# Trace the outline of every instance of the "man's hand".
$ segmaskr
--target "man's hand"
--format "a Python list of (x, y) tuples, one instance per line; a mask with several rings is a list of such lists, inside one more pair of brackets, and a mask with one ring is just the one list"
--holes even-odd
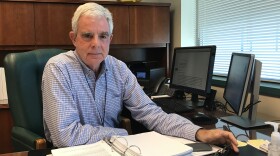
[(230, 144), (232, 148), (235, 152), (239, 152), (238, 148), (237, 147), (238, 144), (236, 139), (232, 133), (230, 132), (218, 129), (209, 130), (203, 129), (201, 129), (197, 131), (196, 135), (196, 139), (199, 141), (212, 144)]

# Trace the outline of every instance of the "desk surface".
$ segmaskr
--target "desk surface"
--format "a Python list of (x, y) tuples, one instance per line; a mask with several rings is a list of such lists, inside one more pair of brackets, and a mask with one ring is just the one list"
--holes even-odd
[(1, 136), (0, 143), (0, 154), (2, 153), (6, 153), (14, 151), (13, 150), (11, 138), (11, 132), (13, 123), (12, 118), (12, 117), (8, 103), (8, 101), (6, 100), (0, 100), (0, 135)]
[[(252, 136), (251, 140), (252, 139), (266, 139), (270, 140), (270, 136), (273, 130), (273, 128), (264, 128), (253, 130), (248, 130), (246, 131), (236, 127), (228, 124), (219, 120), (219, 122), (214, 125), (199, 125), (207, 129), (211, 129), (216, 128), (223, 129), (223, 126), (229, 126), (235, 135), (239, 135), (237, 134), (241, 132), (244, 133), (257, 133), (258, 136)], [(219, 111), (209, 111), (202, 108), (198, 108), (194, 113), (201, 112), (205, 113), (206, 115), (213, 116), (218, 118), (231, 115), (231, 114), (225, 112)], [(181, 116), (185, 116), (184, 115), (188, 116), (188, 114), (184, 114)], [(237, 139), (239, 139), (238, 137)]]
[[(245, 135), (249, 135), (253, 138), (250, 139), (257, 139), (255, 138), (270, 140), (270, 135), (273, 130), (271, 127), (271, 129), (267, 129), (249, 130), (245, 131), (236, 127), (232, 126), (229, 125), (219, 120), (215, 125), (199, 125), (207, 129), (211, 129), (216, 128), (223, 129), (223, 126), (226, 125), (230, 127), (230, 129), (237, 138), (237, 139), (243, 141), (247, 141), (249, 138)], [(218, 118), (220, 117), (229, 115), (230, 114), (220, 111), (209, 111), (202, 109), (204, 108), (200, 108), (196, 110), (199, 112), (202, 112), (206, 114), (207, 115), (214, 116)], [(0, 156), (28, 156), (28, 152), (26, 151), (24, 152), (8, 153), (4, 154), (0, 154)], [(182, 116), (186, 115), (187, 117), (187, 114), (182, 114)], [(194, 113), (196, 113), (195, 111)]]
[(28, 151), (23, 151), (25, 152), (18, 152), (12, 153), (0, 154), (0, 156), (28, 156)]

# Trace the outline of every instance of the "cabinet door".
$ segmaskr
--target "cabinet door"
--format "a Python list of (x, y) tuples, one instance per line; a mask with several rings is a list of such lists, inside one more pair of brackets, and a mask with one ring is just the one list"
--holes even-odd
[(130, 6), (130, 44), (143, 44), (164, 43), (169, 43), (170, 41), (170, 11), (169, 7), (163, 6)]
[(36, 3), (34, 9), (35, 7), (35, 18), (36, 40), (36, 44), (39, 45), (72, 45), (72, 43), (69, 37), (69, 32), (72, 30), (71, 25), (71, 21), (73, 14), (78, 6), (80, 4), (65, 4), (51, 3), (53, 4), (47, 3)]
[(34, 45), (35, 41), (34, 20), (34, 16), (33, 5), (32, 3), (12, 2), (0, 2), (0, 46), (5, 45), (3, 46), (10, 45)]
[(109, 9), (112, 14), (113, 18), (114, 27), (113, 32), (113, 38), (111, 44), (129, 44), (129, 11), (128, 6), (116, 6), (110, 5), (106, 6), (105, 4), (105, 7)]

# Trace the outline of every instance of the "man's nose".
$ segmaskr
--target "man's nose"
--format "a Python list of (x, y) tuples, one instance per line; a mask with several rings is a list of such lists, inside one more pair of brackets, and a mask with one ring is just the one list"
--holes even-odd
[(95, 46), (99, 45), (99, 39), (97, 35), (96, 35), (92, 38), (91, 43), (94, 47)]

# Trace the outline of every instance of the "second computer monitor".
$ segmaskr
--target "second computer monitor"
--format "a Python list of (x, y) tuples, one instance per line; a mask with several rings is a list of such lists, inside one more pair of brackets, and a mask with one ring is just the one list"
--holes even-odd
[(238, 116), (241, 116), (243, 112), (243, 108), (245, 107), (247, 96), (248, 95), (252, 79), (252, 77), (254, 66), (254, 58), (255, 58), (254, 54), (236, 53), (232, 53), (227, 80), (227, 81), (223, 96), (224, 98), (233, 110)]
[(191, 93), (193, 96), (198, 95), (206, 96), (211, 93), (211, 84), (213, 72), (216, 49), (216, 46), (212, 45), (213, 46), (207, 46), (185, 47), (179, 47), (174, 49), (174, 53), (173, 60), (171, 75), (170, 87), (187, 93)]
[[(232, 55), (225, 88), (223, 97), (227, 102), (230, 106), (236, 115), (224, 116), (219, 119), (224, 122), (234, 125), (242, 129), (246, 130), (260, 128), (266, 128), (270, 125), (266, 125), (262, 120), (256, 118), (257, 110), (257, 106), (259, 95), (260, 82), (261, 70), (262, 65), (261, 61), (253, 58), (255, 58), (254, 54), (236, 53), (232, 53)], [(247, 106), (246, 104), (246, 100), (249, 95), (250, 92), (250, 99)], [(242, 114), (249, 109), (248, 117)]]

